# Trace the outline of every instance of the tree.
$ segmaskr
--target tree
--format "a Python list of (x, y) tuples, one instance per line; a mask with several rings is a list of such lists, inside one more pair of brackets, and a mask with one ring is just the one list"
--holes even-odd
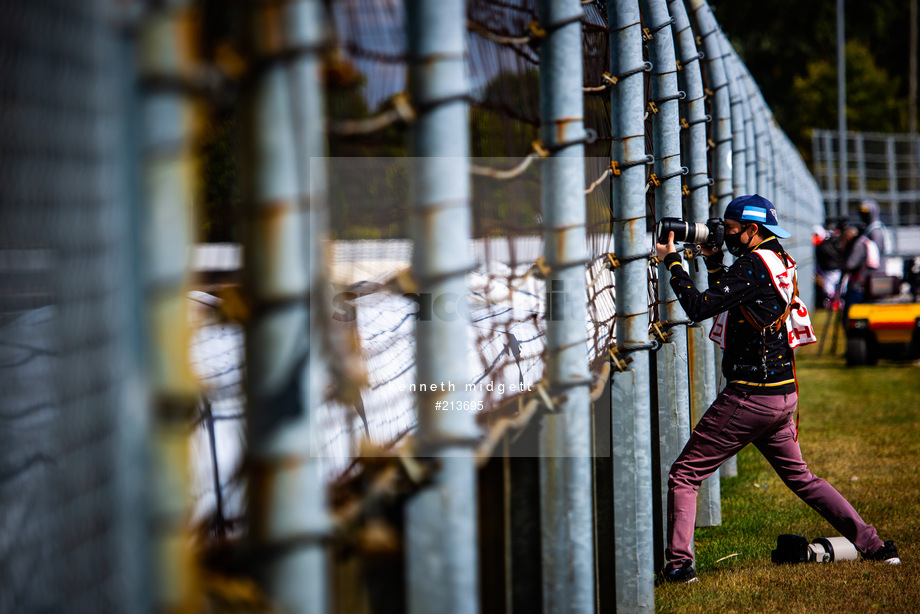
[[(717, 19), (760, 87), (779, 123), (807, 159), (811, 154), (810, 127), (836, 127), (836, 0), (774, 0), (770, 3), (755, 5), (727, 0), (710, 0)], [(875, 0), (871, 2), (847, 2), (845, 20), (847, 46), (847, 115), (850, 128), (869, 131), (906, 131), (909, 31), (907, 3), (903, 0)]]

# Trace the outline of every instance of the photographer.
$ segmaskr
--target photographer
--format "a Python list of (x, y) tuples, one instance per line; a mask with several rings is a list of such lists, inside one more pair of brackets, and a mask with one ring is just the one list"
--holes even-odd
[(670, 470), (668, 482), (668, 543), (662, 579), (668, 582), (695, 582), (692, 545), (696, 511), (697, 491), (702, 481), (714, 473), (722, 463), (753, 442), (787, 486), (827, 520), (842, 535), (855, 544), (865, 558), (899, 564), (897, 549), (891, 541), (881, 542), (874, 527), (865, 523), (850, 503), (825, 481), (811, 474), (801, 456), (796, 421), (797, 389), (792, 348), (801, 343), (800, 332), (814, 340), (812, 328), (807, 323), (794, 325), (789, 320), (808, 313), (797, 302), (795, 264), (777, 239), (791, 236), (778, 225), (774, 205), (759, 195), (737, 197), (727, 206), (724, 217), (724, 240), (728, 249), (737, 259), (730, 268), (723, 267), (720, 247), (702, 247), (709, 274), (709, 289), (700, 293), (683, 268), (674, 245), (674, 232), (669, 233), (668, 242), (656, 244), (657, 254), (671, 273), (670, 283), (689, 318), (697, 322), (718, 315), (711, 337), (723, 345), (722, 373), (728, 383), (694, 429), (689, 440)]

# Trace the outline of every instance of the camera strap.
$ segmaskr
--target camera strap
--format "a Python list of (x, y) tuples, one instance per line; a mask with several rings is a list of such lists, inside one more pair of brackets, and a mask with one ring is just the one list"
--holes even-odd
[(794, 307), (797, 303), (798, 297), (797, 276), (793, 272), (793, 291), (792, 300), (788, 301), (786, 308), (782, 314), (773, 322), (765, 326), (759, 325), (748, 308), (742, 305), (739, 309), (747, 322), (753, 327), (760, 332), (768, 330), (775, 332), (779, 331), (786, 322)]

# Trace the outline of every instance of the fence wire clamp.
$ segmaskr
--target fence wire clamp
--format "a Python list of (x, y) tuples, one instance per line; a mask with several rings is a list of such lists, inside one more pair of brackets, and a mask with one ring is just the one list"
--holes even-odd
[(558, 413), (559, 411), (556, 407), (553, 401), (550, 397), (546, 389), (545, 382), (541, 381), (536, 384), (536, 390), (538, 394), (542, 400), (547, 409), (549, 413)]
[(534, 150), (540, 158), (546, 158), (550, 157), (552, 152), (547, 148), (541, 140), (537, 139), (538, 140), (533, 141), (532, 146)]
[(690, 196), (691, 192), (687, 185), (686, 184), (682, 184), (681, 189), (683, 195), (686, 196)]
[(614, 176), (620, 176), (623, 170), (636, 166), (654, 164), (654, 157), (651, 155), (646, 155), (643, 159), (620, 163), (617, 161), (611, 161), (611, 167)]
[(533, 38), (544, 38), (548, 32), (542, 28), (537, 20), (531, 20), (528, 25), (528, 30)]
[(649, 111), (653, 114), (657, 114), (659, 112), (655, 101), (650, 101), (648, 104)]
[(685, 260), (691, 261), (701, 256), (702, 254), (701, 249), (703, 248), (698, 244), (685, 244), (687, 245), (686, 249), (682, 253)]
[(633, 359), (628, 357), (623, 356), (619, 349), (614, 346), (609, 348), (608, 352), (610, 359), (611, 368), (619, 372), (625, 372), (627, 369), (629, 364), (633, 362)]
[(606, 254), (607, 262), (605, 266), (607, 269), (612, 271), (624, 264), (640, 260), (651, 260), (656, 258), (654, 251), (627, 257), (619, 258), (613, 252)]
[(601, 79), (604, 83), (598, 86), (587, 86), (583, 87), (583, 91), (588, 92), (601, 92), (616, 84), (618, 79), (610, 74), (610, 73), (606, 71), (601, 75)]
[(426, 470), (418, 461), (412, 453), (408, 446), (400, 446), (397, 451), (398, 458), (402, 467), (410, 481), (417, 485), (425, 481), (426, 474)]
[(649, 178), (650, 179), (649, 183), (657, 187), (661, 186), (661, 182), (658, 177), (655, 173), (652, 173)]
[(535, 260), (533, 267), (531, 267), (531, 271), (534, 276), (540, 279), (547, 279), (553, 271), (542, 255)]
[(667, 329), (662, 325), (667, 323), (666, 321), (664, 322), (653, 322), (650, 327), (651, 337), (651, 341), (656, 341), (660, 344), (666, 343), (673, 334), (673, 332)]
[(346, 120), (331, 124), (328, 129), (331, 134), (342, 136), (359, 136), (374, 133), (400, 122), (410, 125), (417, 117), (416, 111), (412, 106), (407, 93), (401, 92), (393, 96), (390, 100), (392, 108), (385, 111), (376, 117), (358, 120)]
[(650, 28), (646, 27), (642, 29), (642, 40), (645, 42), (653, 39), (653, 34)]

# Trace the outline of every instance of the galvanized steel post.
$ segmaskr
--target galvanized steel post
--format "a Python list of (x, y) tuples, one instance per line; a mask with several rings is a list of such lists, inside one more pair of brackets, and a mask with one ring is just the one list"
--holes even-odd
[[(752, 142), (753, 130), (748, 118), (750, 112), (745, 91), (735, 70), (734, 61), (734, 51), (726, 36), (719, 30), (713, 36), (721, 45), (720, 58), (726, 73), (731, 107), (732, 143), (733, 156), (732, 160), (733, 192), (735, 197), (754, 193), (754, 185), (751, 179), (755, 179), (753, 162), (754, 147)], [(720, 478), (737, 477), (737, 458), (733, 456), (725, 461), (720, 469)]]
[(825, 131), (823, 138), (824, 149), (828, 161), (826, 165), (826, 183), (828, 187), (828, 191), (832, 194), (832, 201), (826, 204), (827, 210), (827, 219), (839, 217), (839, 200), (839, 183), (835, 180), (836, 174), (832, 164), (833, 138), (830, 131)]
[(186, 292), (189, 253), (194, 233), (192, 229), (195, 191), (194, 176), (194, 141), (198, 127), (195, 107), (187, 94), (170, 85), (193, 73), (196, 66), (193, 18), (190, 2), (175, 2), (152, 11), (142, 22), (138, 46), (139, 70), (144, 92), (141, 103), (144, 129), (142, 133), (143, 179), (146, 207), (149, 336), (148, 347), (154, 415), (153, 490), (153, 525), (157, 530), (153, 545), (155, 582), (154, 599), (157, 608), (170, 611), (193, 607), (196, 572), (191, 535), (186, 524), (190, 503), (188, 484), (188, 432), (199, 391), (187, 357), (190, 333)]
[(710, 59), (710, 63), (720, 63), (725, 74), (730, 104), (731, 132), (732, 167), (732, 198), (748, 194), (746, 170), (746, 147), (743, 108), (743, 97), (740, 91), (740, 84), (736, 82), (730, 62), (731, 46), (721, 30), (717, 29), (707, 38), (713, 41), (713, 46), (718, 49), (718, 56)]
[[(441, 463), (431, 485), (413, 497), (406, 508), (407, 592), (410, 613), (441, 614), (446, 611), (467, 614), (479, 611), (477, 479), (473, 446), (478, 433), (474, 413), (467, 411), (438, 411), (437, 401), (460, 403), (469, 398), (464, 388), (469, 379), (467, 333), (469, 322), (466, 309), (458, 308), (454, 316), (416, 322), (416, 373), (418, 382), (452, 384), (456, 391), (442, 390), (418, 393), (418, 453), (437, 456)], [(412, 101), (420, 111), (411, 136), (411, 154), (415, 156), (413, 172), (413, 273), (421, 294), (432, 296), (436, 306), (442, 300), (467, 301), (465, 274), (472, 268), (469, 167), (468, 84), (466, 61), (466, 16), (464, 0), (410, 0), (406, 4)]]
[[(654, 176), (656, 217), (683, 217), (682, 205), (681, 178), (690, 170), (681, 166), (679, 100), (685, 98), (685, 92), (678, 91), (676, 58), (671, 25), (672, 21), (665, 0), (641, 0), (642, 13), (649, 32), (646, 36), (652, 68), (650, 110), (653, 115)], [(687, 336), (686, 315), (668, 281), (670, 276), (664, 263), (660, 263), (658, 275), (659, 319), (677, 325), (671, 329), (672, 335), (656, 353), (658, 402), (657, 408), (659, 436), (659, 470), (661, 478), (657, 495), (661, 499), (662, 545), (666, 544), (667, 528), (667, 478), (670, 468), (690, 436), (690, 397)]]
[(836, 30), (837, 52), (837, 66), (838, 72), (837, 87), (838, 97), (837, 104), (838, 115), (839, 171), (838, 176), (839, 186), (839, 197), (837, 213), (842, 218), (849, 214), (848, 194), (847, 129), (846, 106), (846, 70), (845, 47), (845, 0), (836, 0)]
[(748, 99), (752, 101), (752, 116), (754, 124), (755, 142), (755, 182), (756, 192), (772, 202), (773, 198), (772, 177), (772, 146), (770, 139), (768, 125), (766, 120), (769, 116), (764, 108), (764, 104), (755, 83), (743, 64), (739, 61), (739, 67)]
[[(689, 0), (699, 37), (703, 42), (707, 64), (708, 89), (711, 93), (713, 120), (709, 138), (710, 147), (715, 149), (713, 157), (713, 177), (716, 215), (721, 216), (732, 197), (733, 164), (731, 110), (727, 76), (725, 71), (719, 39), (719, 27), (707, 3), (703, 0)], [(720, 473), (716, 472), (701, 485), (698, 495), (696, 526), (715, 526), (721, 524), (721, 507), (719, 481)], [(693, 406), (693, 423), (697, 422), (709, 406)], [(721, 370), (721, 351), (716, 347), (713, 353), (717, 377)]]
[(320, 48), (325, 40), (323, 3), (317, 0), (292, 0), (284, 3), (256, 2), (252, 19), (252, 52), (263, 62), (247, 93), (244, 126), (248, 158), (244, 167), (244, 196), (248, 212), (245, 245), (245, 286), (254, 304), (246, 330), (247, 410), (250, 466), (249, 489), (250, 537), (256, 547), (271, 553), (258, 572), (271, 599), (287, 612), (318, 614), (328, 611), (328, 540), (330, 529), (324, 484), (317, 458), (313, 456), (316, 413), (321, 400), (320, 381), (324, 370), (321, 344), (310, 321), (322, 314), (321, 263), (317, 255), (323, 233), (321, 209), (325, 184), (321, 159), (325, 154)]
[[(712, 182), (709, 176), (707, 149), (707, 124), (712, 118), (706, 114), (704, 88), (702, 78), (701, 64), (704, 54), (698, 49), (683, 0), (670, 0), (669, 5), (670, 13), (674, 17), (682, 67), (678, 77), (687, 96), (686, 108), (687, 112), (684, 143), (684, 161), (688, 168), (689, 212), (692, 222), (704, 222), (711, 216), (708, 187)], [(702, 415), (716, 398), (716, 371), (715, 346), (709, 337), (712, 322), (708, 319), (688, 327), (688, 356), (690, 376), (690, 418)], [(701, 290), (708, 288), (708, 273), (705, 265), (699, 260), (695, 260), (690, 268), (690, 274), (697, 288)]]
[(594, 535), (593, 528), (591, 404), (589, 389), (591, 380), (586, 357), (587, 289), (585, 271), (587, 261), (584, 140), (586, 136), (583, 124), (581, 0), (540, 0), (537, 5), (539, 23), (547, 33), (540, 46), (540, 93), (542, 124), (541, 139), (553, 155), (542, 163), (542, 205), (544, 219), (545, 259), (551, 271), (546, 277), (548, 379), (550, 388), (563, 399), (554, 412), (543, 417), (541, 432), (541, 517), (544, 612), (590, 613), (594, 611)]
[(617, 351), (628, 354), (634, 360), (628, 369), (614, 374), (611, 389), (613, 460), (614, 465), (615, 579), (618, 612), (651, 612), (654, 608), (653, 564), (652, 471), (650, 411), (648, 294), (645, 217), (645, 165), (650, 161), (645, 152), (643, 70), (649, 70), (642, 57), (641, 22), (637, 0), (619, 0), (607, 8), (610, 33), (610, 71), (619, 79), (612, 92), (612, 157), (620, 175), (614, 175), (612, 194), (615, 248), (621, 264), (615, 271), (617, 321), (616, 326)]
[(737, 95), (742, 99), (742, 109), (744, 121), (744, 129), (746, 148), (746, 189), (749, 194), (757, 193), (757, 184), (756, 134), (751, 101), (744, 82), (741, 68), (742, 64), (740, 59), (732, 48), (726, 36), (725, 42), (729, 45), (730, 55), (728, 62), (733, 87), (737, 89)]

